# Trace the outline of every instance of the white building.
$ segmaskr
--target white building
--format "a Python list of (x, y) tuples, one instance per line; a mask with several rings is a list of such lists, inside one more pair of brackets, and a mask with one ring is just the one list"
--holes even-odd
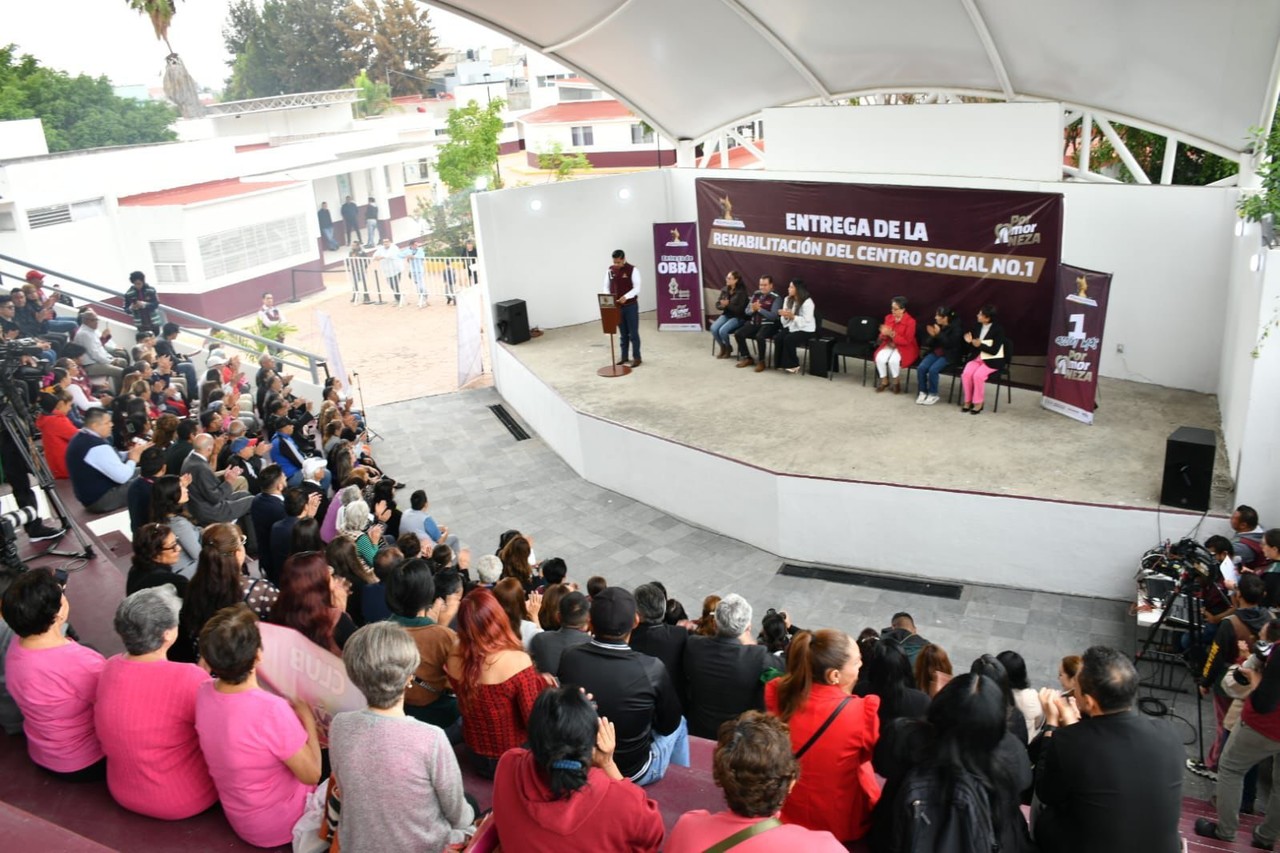
[(354, 121), (352, 114), (355, 90), (338, 90), (212, 105), (206, 118), (178, 122), (179, 142), (49, 154), (31, 122), (0, 122), (0, 253), (96, 283), (126, 289), (129, 271), (141, 269), (158, 289), (165, 304), (220, 321), (256, 311), (262, 292), (303, 295), (321, 289), (319, 270), (346, 254), (324, 251), (316, 212), (323, 201), (329, 205), (339, 243), (349, 242), (338, 209), (349, 195), (362, 207), (374, 198), (382, 232), (401, 242), (419, 233), (406, 206), (404, 165), (433, 157), (437, 142), (425, 119)]
[(521, 127), (529, 165), (537, 168), (539, 154), (548, 151), (558, 143), (563, 151), (581, 152), (596, 168), (627, 168), (669, 166), (675, 164), (675, 149), (663, 141), (624, 105), (614, 99), (586, 99), (565, 101), (526, 114), (516, 121)]

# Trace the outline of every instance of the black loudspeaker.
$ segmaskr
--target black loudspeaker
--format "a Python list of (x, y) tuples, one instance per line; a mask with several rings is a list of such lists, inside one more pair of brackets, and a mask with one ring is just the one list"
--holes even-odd
[(1167, 440), (1160, 503), (1166, 505), (1187, 509), (1207, 511), (1210, 504), (1211, 487), (1216, 450), (1216, 437), (1212, 430), (1183, 426), (1172, 433)]
[(509, 344), (518, 344), (528, 341), (530, 337), (527, 309), (525, 301), (521, 299), (513, 299), (494, 304), (496, 332), (499, 340)]
[(836, 341), (832, 338), (820, 337), (813, 337), (808, 343), (809, 354), (808, 373), (814, 376), (827, 377), (833, 360), (832, 351)]

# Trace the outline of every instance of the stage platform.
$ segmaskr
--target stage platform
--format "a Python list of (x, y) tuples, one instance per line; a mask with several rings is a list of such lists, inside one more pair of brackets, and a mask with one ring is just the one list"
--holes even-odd
[[(909, 394), (875, 393), (872, 366), (862, 386), (863, 361), (853, 359), (832, 379), (735, 367), (736, 360), (713, 358), (709, 333), (656, 332), (652, 313), (641, 316), (644, 364), (624, 378), (601, 378), (595, 370), (609, 361), (609, 342), (597, 322), (549, 330), (521, 346), (496, 346), (495, 375), (499, 392), (583, 477), (680, 516), (789, 558), (876, 570), (1121, 598), (1132, 590), (1112, 575), (1156, 541), (1189, 533), (1202, 515), (1158, 506), (1166, 438), (1181, 425), (1207, 428), (1219, 435), (1211, 511), (1197, 535), (1217, 532), (1230, 509), (1232, 491), (1214, 396), (1120, 380), (1102, 379), (1096, 421), (1088, 426), (1041, 408), (1039, 391), (1016, 387), (994, 412), (994, 385), (987, 385), (986, 411), (977, 417), (959, 413), (959, 382), (954, 402), (945, 404), (949, 378), (943, 377), (942, 401), (931, 407), (915, 405), (915, 376)], [(1051, 541), (1054, 560), (1078, 556), (1092, 563), (1074, 583), (1027, 579)], [(925, 537), (938, 536), (932, 547), (904, 548), (870, 543), (865, 537)], [(960, 547), (976, 549), (966, 568), (944, 565), (946, 554)], [(982, 549), (1006, 565), (980, 567)]]

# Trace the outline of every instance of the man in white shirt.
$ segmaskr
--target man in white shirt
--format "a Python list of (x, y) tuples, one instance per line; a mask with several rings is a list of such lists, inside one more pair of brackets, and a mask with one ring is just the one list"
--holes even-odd
[(116, 350), (108, 350), (105, 344), (111, 337), (109, 331), (100, 336), (98, 330), (100, 319), (93, 311), (85, 311), (80, 318), (81, 324), (72, 341), (83, 349), (82, 369), (87, 376), (107, 376), (111, 378), (114, 391), (118, 393), (124, 367), (128, 363), (123, 352)]
[(122, 509), (127, 505), (129, 484), (137, 474), (137, 463), (143, 451), (152, 446), (150, 442), (135, 439), (125, 454), (118, 453), (109, 443), (112, 432), (112, 414), (104, 409), (94, 407), (84, 415), (85, 426), (72, 439), (67, 448), (66, 462), (74, 493), (83, 506), (91, 513), (107, 513)]
[(382, 277), (387, 283), (392, 293), (393, 302), (398, 302), (402, 307), (403, 303), (400, 294), (400, 288), (399, 283), (402, 265), (401, 252), (392, 242), (389, 238), (384, 238), (380, 246), (374, 253), (374, 258), (379, 261), (379, 270)]
[(642, 365), (638, 327), (638, 300), (642, 283), (640, 271), (627, 262), (623, 249), (613, 251), (611, 264), (606, 272), (602, 293), (612, 294), (620, 310), (619, 328), (621, 357), (617, 364), (628, 363), (628, 354), (632, 353), (634, 357), (630, 362), (632, 368)]

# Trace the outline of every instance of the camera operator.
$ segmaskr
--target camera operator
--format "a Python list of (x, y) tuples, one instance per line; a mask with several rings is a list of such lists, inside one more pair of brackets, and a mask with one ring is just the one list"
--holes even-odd
[(1214, 742), (1204, 764), (1188, 759), (1188, 768), (1199, 775), (1211, 778), (1210, 773), (1215, 772), (1224, 742), (1223, 720), (1232, 700), (1221, 688), (1221, 679), (1230, 665), (1238, 661), (1238, 645), (1241, 641), (1251, 644), (1255, 642), (1262, 627), (1272, 619), (1272, 614), (1261, 606), (1265, 593), (1265, 586), (1261, 578), (1255, 575), (1245, 575), (1240, 578), (1234, 597), (1235, 612), (1220, 621), (1213, 639), (1209, 647), (1199, 683), (1199, 691), (1202, 696), (1213, 695), (1216, 724)]
[[(1238, 810), (1241, 802), (1244, 776), (1253, 766), (1280, 753), (1280, 664), (1275, 645), (1269, 647), (1255, 647), (1255, 654), (1265, 655), (1265, 663), (1260, 670), (1253, 666), (1240, 667), (1253, 687), (1252, 693), (1244, 700), (1241, 718), (1229, 738), (1220, 758), (1216, 795), (1217, 822), (1206, 818), (1196, 819), (1195, 828), (1196, 835), (1233, 841), (1239, 822)], [(1252, 842), (1257, 847), (1270, 850), (1280, 834), (1280, 785), (1273, 785), (1266, 809), (1266, 820), (1254, 828)], [(1272, 626), (1267, 632), (1270, 636), (1276, 629)]]

